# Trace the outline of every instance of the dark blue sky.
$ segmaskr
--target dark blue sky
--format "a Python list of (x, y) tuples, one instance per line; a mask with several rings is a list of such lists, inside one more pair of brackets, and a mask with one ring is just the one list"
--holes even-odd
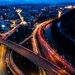
[(75, 0), (0, 0), (0, 1), (5, 2), (5, 1), (16, 2), (27, 2), (40, 3), (53, 3), (66, 2), (75, 2)]

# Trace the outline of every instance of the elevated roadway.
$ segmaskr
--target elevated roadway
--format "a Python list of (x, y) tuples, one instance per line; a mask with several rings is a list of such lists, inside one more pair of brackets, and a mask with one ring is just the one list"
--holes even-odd
[(58, 69), (60, 70), (60, 68), (54, 64), (40, 56), (38, 56), (35, 54), (30, 50), (15, 43), (10, 41), (3, 38), (0, 38), (0, 43), (1, 43), (12, 49), (16, 52), (20, 54), (28, 59), (34, 63), (38, 66), (48, 71), (50, 73), (48, 74), (54, 75), (58, 75), (59, 73), (55, 70)]

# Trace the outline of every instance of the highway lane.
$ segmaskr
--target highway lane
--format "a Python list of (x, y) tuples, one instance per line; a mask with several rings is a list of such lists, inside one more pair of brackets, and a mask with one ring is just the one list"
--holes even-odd
[[(41, 56), (41, 54), (39, 50), (38, 43), (37, 45), (36, 33), (38, 29), (38, 26), (39, 28), (42, 23), (38, 24), (37, 24), (35, 29), (32, 34), (32, 39), (31, 37), (32, 44), (33, 52), (38, 55)], [(46, 73), (44, 69), (39, 67), (38, 68), (38, 75), (46, 75)]]
[[(40, 53), (39, 48), (37, 44), (36, 33), (38, 29), (43, 23), (39, 23), (41, 24), (34, 25), (36, 26), (34, 30), (30, 36), (22, 41), (22, 42), (19, 43), (20, 45), (24, 43), (29, 39), (31, 38), (33, 48), (33, 52), (36, 54), (41, 56)], [(45, 71), (44, 70), (44, 69), (39, 68), (39, 75), (46, 75)]]
[(6, 55), (6, 62), (8, 67), (14, 75), (25, 75), (15, 64), (12, 57), (12, 51), (10, 52), (9, 50)]
[[(21, 45), (31, 38), (32, 42), (33, 50), (34, 53), (38, 55), (39, 54), (38, 50), (39, 52), (36, 40), (36, 34), (35, 34), (37, 27), (35, 29), (30, 36), (26, 38), (22, 41), (19, 43)], [(46, 74), (44, 70), (45, 69), (40, 68), (39, 66), (38, 68), (38, 75), (46, 75)], [(37, 50), (36, 51), (36, 49), (37, 49)]]
[[(51, 20), (44, 22), (37, 28), (41, 30), (40, 31), (39, 34), (41, 32), (42, 27), (50, 23), (51, 22), (53, 21)], [(56, 62), (55, 61), (51, 55), (49, 55), (49, 57), (46, 56), (48, 54), (45, 50), (44, 53), (47, 58), (50, 58), (48, 59), (52, 62)], [(68, 73), (66, 72), (65, 71), (61, 69), (60, 71), (56, 69), (60, 74), (66, 75)], [(42, 38), (37, 39), (41, 42), (41, 46), (43, 43), (43, 42), (39, 40)], [(44, 49), (45, 47), (43, 47), (43, 51)], [(56, 65), (58, 64), (53, 63)], [(38, 29), (37, 32), (39, 31)], [(37, 36), (40, 37), (39, 35)], [(43, 45), (45, 46), (45, 44)]]
[(42, 23), (40, 25), (36, 25), (36, 27), (32, 34), (32, 38), (31, 38), (33, 51), (35, 54), (39, 54), (40, 55), (39, 49), (37, 43), (36, 37), (36, 33), (38, 28)]
[(11, 34), (15, 32), (15, 30), (19, 28), (21, 24), (18, 24), (18, 25), (14, 27), (14, 28), (9, 31), (5, 33), (1, 34), (0, 35), (2, 38), (6, 38), (11, 35)]
[(7, 66), (14, 75), (18, 75), (17, 74), (14, 69), (10, 62), (10, 51), (8, 51), (6, 55), (6, 62)]
[[(27, 41), (27, 40), (31, 38), (33, 48), (33, 52), (38, 55), (39, 54), (40, 55), (37, 43), (36, 38), (36, 33), (39, 26), (38, 27), (38, 23), (34, 30), (30, 36), (26, 38), (22, 41), (19, 43), (21, 45)], [(45, 71), (43, 71), (45, 70), (39, 67), (38, 68), (38, 75), (46, 75)]]
[[(21, 25), (22, 24), (19, 24), (16, 26), (11, 30), (5, 33), (1, 34), (0, 35), (1, 36), (3, 37), (1, 38), (6, 38), (10, 36), (11, 34), (15, 32), (15, 30), (19, 28)], [(14, 75), (15, 73), (12, 68), (14, 66), (12, 65), (8, 65), (8, 66), (13, 73)], [(7, 61), (6, 63), (8, 64)], [(20, 71), (19, 68), (18, 70)], [(12, 59), (13, 59), (13, 58), (12, 57)], [(11, 66), (12, 66), (12, 67), (11, 68)], [(22, 75), (23, 75), (23, 74), (22, 73)]]
[[(41, 33), (41, 31), (44, 26), (47, 26), (43, 24), (42, 26), (39, 27), (37, 32), (37, 34), (40, 44), (43, 50), (43, 51), (45, 53), (46, 57), (51, 61), (57, 65), (56, 63), (57, 61), (60, 62), (62, 65), (66, 66), (66, 68), (63, 70), (61, 72), (63, 73), (64, 72), (66, 73), (68, 71), (69, 73), (72, 73), (75, 74), (75, 69), (68, 63), (65, 61), (65, 59), (62, 59), (48, 44), (43, 38)], [(59, 64), (58, 64), (59, 65)], [(59, 72), (60, 72), (60, 71)], [(65, 72), (66, 71), (66, 72)]]
[[(20, 24), (16, 26), (11, 30), (5, 33), (1, 34), (0, 35), (1, 36), (3, 37), (1, 38), (6, 38), (11, 35), (11, 34), (15, 32), (15, 30), (19, 28), (20, 26)], [(7, 74), (6, 71), (5, 74)], [(2, 75), (1, 73), (0, 75)], [(12, 68), (11, 67), (11, 69), (12, 69)], [(15, 74), (15, 73), (14, 72), (14, 74)]]
[[(34, 40), (33, 41), (34, 46), (33, 49), (35, 52), (33, 52), (37, 54), (38, 50), (39, 52), (37, 45), (35, 37), (36, 37), (35, 34), (36, 36), (36, 32), (38, 28), (39, 27), (44, 23), (40, 23), (42, 24), (37, 25), (36, 29), (34, 31), (32, 36)], [(45, 22), (44, 22), (45, 24), (47, 23)], [(37, 48), (37, 52), (36, 50)]]
[[(14, 33), (16, 29), (17, 29), (22, 25), (20, 24), (19, 24), (16, 26), (11, 30), (5, 33), (1, 34), (0, 35), (1, 36), (3, 37), (1, 38), (7, 38), (8, 37), (13, 33)], [(19, 75), (17, 74), (21, 75), (25, 75), (19, 70), (18, 66), (17, 69), (17, 70), (21, 72), (21, 74), (17, 73), (19, 74), (15, 73), (17, 72), (13, 70), (13, 66), (15, 70), (16, 66), (15, 68), (13, 65), (12, 66), (10, 60), (9, 62), (11, 64), (8, 64), (8, 62), (6, 62), (9, 68), (12, 72), (14, 74), (15, 74)], [(11, 60), (13, 59), (12, 57)], [(7, 58), (7, 57), (6, 56), (6, 58)], [(15, 64), (15, 63), (14, 62), (14, 64)]]
[(1, 37), (6, 38), (11, 35), (11, 34), (15, 32), (15, 30), (19, 28), (20, 26), (20, 24), (21, 26), (24, 21), (24, 18), (22, 17), (20, 13), (23, 11), (19, 9), (17, 10), (16, 11), (20, 18), (22, 22), (14, 27), (14, 28), (7, 32), (2, 34), (0, 34)]
[(0, 75), (7, 75), (6, 65), (5, 60), (6, 48), (5, 46), (1, 44), (0, 47)]
[(40, 56), (38, 56), (35, 54), (30, 50), (15, 43), (10, 41), (3, 38), (0, 38), (0, 43), (1, 43), (7, 46), (15, 51), (28, 59), (34, 63), (38, 66), (48, 71), (50, 73), (48, 74), (54, 75), (58, 75), (59, 74), (56, 70), (56, 68), (60, 70), (60, 68), (49, 61)]
[[(9, 60), (10, 59), (9, 64), (8, 64), (8, 61), (6, 61), (6, 62), (11, 71), (13, 72), (14, 75), (25, 75), (19, 70), (19, 68), (15, 65), (15, 63), (13, 62), (13, 58), (12, 57), (8, 59), (9, 55), (10, 52), (7, 53), (7, 57), (6, 58)], [(10, 30), (11, 30), (5, 33), (2, 34), (0, 34), (1, 37), (3, 38), (6, 38), (8, 37), (17, 30), (16, 29), (18, 29), (24, 20), (23, 17), (21, 16), (21, 14), (20, 14), (22, 11), (19, 10), (16, 10), (17, 13), (17, 12), (22, 22), (13, 28), (13, 29)], [(10, 54), (10, 57), (12, 54)], [(2, 75), (2, 74), (0, 74), (0, 75)], [(23, 43), (21, 42), (21, 43)], [(12, 65), (12, 64), (14, 64)], [(6, 72), (5, 73), (6, 74)], [(24, 40), (25, 41), (25, 40)], [(14, 66), (13, 65), (14, 65)], [(1, 72), (0, 72), (1, 73)], [(4, 72), (3, 72), (4, 73)]]
[(13, 58), (12, 57), (12, 53), (14, 52), (11, 52), (10, 55), (10, 62), (14, 69), (17, 73), (19, 75), (25, 75), (16, 65), (14, 62)]
[(16, 11), (21, 20), (21, 24), (20, 22), (21, 25), (24, 21), (24, 19), (21, 15), (22, 10), (21, 9), (17, 9)]
[(21, 45), (31, 38), (32, 37), (32, 33), (30, 36), (26, 38), (22, 41), (19, 43)]

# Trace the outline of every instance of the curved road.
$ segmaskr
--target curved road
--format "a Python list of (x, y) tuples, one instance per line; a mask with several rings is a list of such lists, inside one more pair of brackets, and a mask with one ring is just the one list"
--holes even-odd
[(15, 32), (15, 30), (19, 28), (21, 24), (18, 24), (18, 25), (14, 27), (14, 28), (9, 31), (5, 33), (1, 34), (0, 35), (2, 38), (6, 38), (11, 35), (11, 34)]
[(54, 75), (58, 75), (59, 74), (56, 70), (56, 69), (60, 70), (60, 68), (49, 61), (45, 59), (42, 57), (38, 56), (35, 54), (30, 50), (15, 43), (5, 39), (1, 38), (0, 39), (0, 43), (1, 43), (12, 49), (16, 52), (20, 54), (28, 59), (34, 63), (38, 66), (48, 71), (50, 73), (48, 74)]
[(0, 47), (0, 75), (7, 75), (6, 65), (5, 60), (6, 48), (5, 46), (1, 44)]
[(12, 50), (10, 53), (8, 50), (6, 57), (6, 61), (7, 65), (13, 74), (20, 75), (26, 75), (21, 72), (21, 71), (15, 64), (12, 57)]
[[(56, 64), (56, 62), (58, 62), (64, 66), (65, 66), (65, 69), (61, 71), (63, 73), (65, 71), (69, 73), (75, 74), (75, 70), (69, 63), (64, 60), (66, 59), (61, 58), (49, 45), (43, 38), (41, 33), (43, 32), (41, 32), (43, 27), (47, 25), (46, 24), (42, 24), (38, 29), (37, 32), (37, 36), (39, 40), (41, 46), (43, 50), (43, 51), (48, 59), (54, 63)], [(58, 65), (59, 65), (59, 64), (58, 63)]]
[[(5, 37), (9, 34), (11, 34), (19, 27), (21, 26), (19, 25), (18, 25), (8, 32), (4, 34), (1, 34), (0, 35), (4, 36), (3, 37), (3, 38), (1, 38), (0, 39), (0, 43), (1, 43), (9, 47), (18, 53), (22, 55), (27, 58), (40, 67), (46, 70), (52, 75), (58, 75), (58, 74), (62, 75), (60, 74), (65, 75), (67, 74), (67, 72), (74, 74), (75, 74), (75, 69), (70, 65), (56, 53), (48, 44), (42, 37), (41, 31), (44, 26), (45, 26), (53, 20), (49, 20), (47, 21), (46, 21), (40, 24), (39, 25), (37, 28), (38, 29), (37, 32), (38, 37), (40, 44), (43, 49), (46, 56), (50, 61), (47, 60), (42, 57), (35, 54), (33, 53), (35, 52), (30, 51), (30, 50), (19, 45), (8, 40), (4, 39), (2, 39)], [(65, 66), (67, 67), (63, 70), (60, 69), (57, 64), (59, 64), (56, 62), (58, 62), (64, 65)], [(34, 37), (35, 39), (35, 36)], [(36, 41), (35, 42), (36, 44)]]

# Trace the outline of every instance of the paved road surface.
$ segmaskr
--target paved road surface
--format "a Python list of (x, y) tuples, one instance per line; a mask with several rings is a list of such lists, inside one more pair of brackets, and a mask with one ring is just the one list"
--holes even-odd
[(54, 75), (58, 75), (58, 71), (57, 73), (56, 68), (60, 70), (60, 68), (49, 61), (45, 59), (42, 57), (38, 56), (35, 54), (30, 50), (15, 43), (5, 39), (1, 38), (0, 39), (0, 43), (1, 43), (7, 46), (15, 51), (28, 59), (34, 63), (38, 66), (46, 70), (51, 74)]
[(6, 65), (5, 60), (6, 48), (5, 46), (1, 44), (0, 47), (0, 75), (7, 75)]

